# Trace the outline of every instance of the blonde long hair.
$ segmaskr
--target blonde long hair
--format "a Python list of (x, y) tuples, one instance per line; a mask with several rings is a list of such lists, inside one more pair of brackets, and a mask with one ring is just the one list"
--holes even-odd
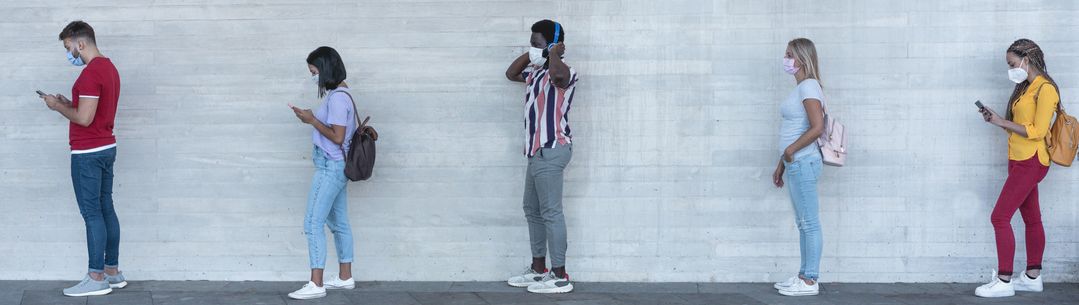
[(805, 71), (807, 78), (811, 78), (816, 80), (821, 84), (820, 70), (818, 64), (818, 58), (816, 49), (814, 43), (810, 40), (806, 38), (797, 38), (792, 40), (788, 43), (788, 47), (790, 48), (795, 59), (803, 65), (802, 69)]

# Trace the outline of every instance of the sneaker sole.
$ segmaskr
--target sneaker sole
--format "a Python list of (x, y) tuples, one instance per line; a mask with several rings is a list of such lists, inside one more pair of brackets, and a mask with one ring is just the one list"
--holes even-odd
[(74, 294), (64, 293), (65, 296), (74, 297), (95, 296), (105, 295), (110, 293), (112, 292), (112, 288), (107, 288), (107, 289), (95, 291)]
[(778, 284), (774, 284), (773, 287), (778, 290), (785, 289), (791, 287), (788, 285), (781, 285), (777, 283)]
[(125, 281), (115, 284), (110, 284), (110, 288), (118, 289), (126, 287), (129, 284)]
[(295, 296), (291, 294), (288, 295), (288, 297), (293, 298), (291, 299), (302, 300), (315, 299), (325, 297), (326, 295), (327, 294), (323, 293), (318, 295), (299, 296)]
[(325, 287), (326, 289), (341, 290), (350, 290), (355, 288), (355, 285), (343, 286), (332, 286), (326, 285)]
[(1042, 292), (1044, 289), (1042, 285), (1035, 286), (1033, 287), (1022, 287), (1018, 285), (1014, 285), (1014, 291), (1018, 292), (1022, 291), (1023, 292)]
[(819, 291), (796, 292), (792, 292), (783, 290), (779, 290), (779, 294), (787, 296), (812, 296), (819, 295)]
[(976, 293), (975, 294), (976, 296), (986, 298), (994, 298), (1007, 297), (1011, 297), (1015, 295), (1015, 293), (1013, 292), (1009, 294), (1005, 293), (1006, 294), (987, 295), (980, 295)]
[(572, 291), (573, 290), (573, 286), (563, 286), (565, 287), (560, 287), (549, 289), (538, 289), (534, 290), (530, 288), (528, 292), (532, 293), (543, 294), (553, 294), (568, 293)]
[(534, 284), (538, 283), (539, 282), (525, 283), (521, 283), (517, 284), (509, 282), (507, 282), (508, 285), (513, 287), (520, 288), (526, 288)]

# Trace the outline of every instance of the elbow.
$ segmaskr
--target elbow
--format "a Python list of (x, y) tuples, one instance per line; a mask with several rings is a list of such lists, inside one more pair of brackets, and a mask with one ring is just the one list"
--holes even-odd
[(1040, 128), (1030, 125), (1023, 126), (1026, 133), (1026, 138), (1029, 140), (1035, 140), (1044, 138), (1048, 132), (1048, 127), (1044, 128)]
[(75, 124), (80, 126), (83, 127), (88, 127), (92, 124), (93, 120), (92, 116), (91, 118), (84, 119), (80, 119), (74, 122)]
[(551, 82), (557, 87), (563, 89), (567, 88), (569, 84), (568, 81), (568, 77), (560, 76), (552, 76), (551, 78)]
[(823, 126), (813, 126), (807, 131), (808, 135), (809, 135), (814, 139), (818, 138), (823, 134), (824, 130)]
[(505, 75), (508, 80), (512, 81), (516, 81), (516, 76), (513, 72), (508, 70)]
[(1027, 139), (1031, 140), (1035, 140), (1044, 138), (1048, 132), (1036, 130), (1032, 130), (1028, 129), (1027, 132)]

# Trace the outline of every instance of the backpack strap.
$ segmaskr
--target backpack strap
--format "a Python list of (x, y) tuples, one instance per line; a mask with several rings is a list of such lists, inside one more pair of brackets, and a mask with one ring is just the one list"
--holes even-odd
[[(353, 109), (354, 117), (357, 123), (356, 130), (360, 131), (364, 130), (366, 124), (370, 117), (365, 120), (361, 122), (358, 113), (358, 109), (355, 103), (354, 99), (348, 91), (338, 89), (334, 89), (330, 94), (331, 95), (338, 92), (343, 93), (347, 95), (354, 108)], [(344, 148), (345, 141), (351, 141), (351, 135), (346, 135), (344, 140), (339, 146), (342, 152), (342, 156), (347, 159), (347, 152)], [(346, 130), (347, 133), (347, 127)]]

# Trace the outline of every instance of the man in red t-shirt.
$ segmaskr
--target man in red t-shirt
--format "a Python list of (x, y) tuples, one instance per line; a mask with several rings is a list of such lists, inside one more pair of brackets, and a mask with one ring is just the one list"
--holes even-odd
[(59, 35), (67, 54), (69, 62), (76, 66), (85, 66), (72, 88), (72, 100), (60, 94), (52, 95), (42, 93), (41, 97), (49, 108), (58, 112), (70, 121), (69, 136), (71, 151), (71, 175), (78, 206), (85, 223), (89, 261), (89, 272), (80, 283), (62, 291), (67, 296), (87, 296), (108, 294), (115, 288), (122, 288), (128, 284), (118, 269), (120, 230), (112, 199), (113, 166), (116, 155), (116, 140), (113, 134), (114, 122), (120, 90), (120, 80), (117, 70), (109, 58), (103, 56), (98, 49), (93, 29), (85, 22), (75, 21), (68, 24)]

